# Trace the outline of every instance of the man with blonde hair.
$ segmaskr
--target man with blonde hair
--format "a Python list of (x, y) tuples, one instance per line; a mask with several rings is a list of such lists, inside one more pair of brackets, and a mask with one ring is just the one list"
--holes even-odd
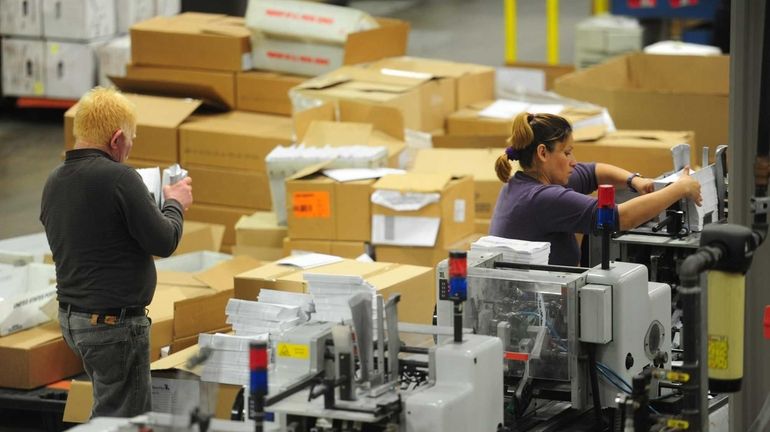
[(149, 343), (150, 320), (146, 315), (146, 307), (152, 300), (157, 278), (153, 256), (170, 256), (181, 239), (184, 212), (192, 203), (191, 178), (187, 178), (162, 190), (166, 201), (160, 210), (136, 170), (124, 164), (132, 147), (136, 128), (136, 114), (134, 105), (116, 89), (96, 87), (80, 99), (74, 121), (75, 149), (66, 152), (65, 161), (50, 174), (43, 191), (40, 219), (44, 226), (56, 266), (60, 324), (65, 341), (82, 360), (84, 368), (93, 385), (94, 402), (92, 416), (130, 417), (151, 410)]

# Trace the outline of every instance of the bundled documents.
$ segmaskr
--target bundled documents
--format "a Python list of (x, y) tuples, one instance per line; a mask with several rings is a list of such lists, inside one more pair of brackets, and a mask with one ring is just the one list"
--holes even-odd
[(502, 253), (504, 260), (524, 264), (547, 265), (550, 253), (550, 242), (536, 242), (504, 238), (493, 236), (485, 236), (471, 244), (471, 252), (480, 253)]

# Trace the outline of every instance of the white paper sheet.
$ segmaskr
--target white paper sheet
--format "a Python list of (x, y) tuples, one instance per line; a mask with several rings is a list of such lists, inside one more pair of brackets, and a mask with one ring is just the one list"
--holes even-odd
[(564, 110), (565, 106), (560, 104), (531, 104), (528, 109), (528, 112), (535, 114), (548, 114), (557, 115)]
[(517, 101), (500, 99), (496, 101), (479, 112), (479, 117), (495, 118), (502, 119), (510, 119), (522, 112), (526, 111), (530, 107), (530, 103)]
[(321, 266), (343, 261), (343, 258), (337, 256), (315, 253), (304, 254), (294, 255), (277, 261), (277, 264), (297, 267), (303, 269), (307, 269)]
[(150, 193), (153, 197), (159, 207), (160, 207), (162, 195), (160, 167), (154, 167), (152, 168), (142, 168), (136, 169)]
[(439, 202), (440, 198), (440, 193), (427, 193), (409, 192), (403, 193), (399, 191), (389, 190), (375, 190), (371, 196), (371, 202), (377, 204), (395, 211), (417, 211), (430, 204)]
[(430, 247), (435, 245), (436, 239), (440, 224), (440, 218), (433, 217), (395, 216), (375, 215), (372, 218), (372, 244), (407, 246)]
[(371, 169), (361, 168), (351, 168), (347, 169), (337, 169), (323, 170), (324, 175), (339, 182), (344, 182), (379, 178), (391, 174), (406, 174), (405, 170), (390, 168), (375, 168)]

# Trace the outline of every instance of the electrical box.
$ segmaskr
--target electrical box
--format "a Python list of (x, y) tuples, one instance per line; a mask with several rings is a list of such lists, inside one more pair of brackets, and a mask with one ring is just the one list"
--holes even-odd
[(600, 344), (605, 344), (612, 341), (612, 287), (608, 285), (587, 284), (579, 289), (580, 309), (579, 313), (580, 317), (580, 322), (579, 341)]

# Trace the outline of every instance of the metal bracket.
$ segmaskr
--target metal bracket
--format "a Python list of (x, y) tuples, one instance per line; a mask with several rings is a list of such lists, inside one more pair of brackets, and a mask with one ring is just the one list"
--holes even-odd
[(750, 203), (751, 209), (754, 214), (768, 214), (770, 211), (770, 197), (763, 197), (759, 198), (755, 197), (750, 197)]

